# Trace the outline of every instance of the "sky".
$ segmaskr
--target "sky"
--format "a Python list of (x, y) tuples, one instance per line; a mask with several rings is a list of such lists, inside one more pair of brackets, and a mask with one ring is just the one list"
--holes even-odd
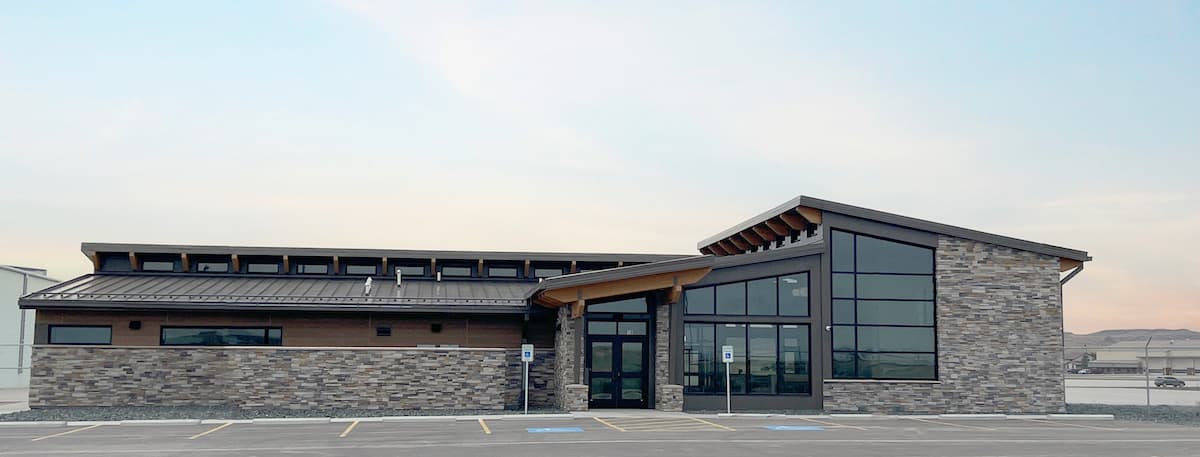
[(1200, 257), (1192, 252), (1200, 232), (1200, 2), (764, 2), (454, 2), (346, 1), (54, 2), (0, 0), (0, 263), (41, 267), (63, 280), (91, 271), (78, 246), (83, 241), (425, 249), (696, 253), (696, 242), (800, 194), (1087, 251), (1096, 259), (1064, 288), (1066, 330), (1079, 333), (1111, 328), (1200, 328)]

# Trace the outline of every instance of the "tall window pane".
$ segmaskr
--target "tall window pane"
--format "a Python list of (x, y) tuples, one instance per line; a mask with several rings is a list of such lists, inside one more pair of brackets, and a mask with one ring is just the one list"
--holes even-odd
[(836, 299), (832, 301), (832, 319), (835, 324), (855, 324), (855, 301), (846, 299)]
[(799, 273), (801, 274), (789, 275), (780, 277), (778, 283), (778, 299), (779, 315), (784, 316), (809, 316), (809, 278), (808, 273)]
[(858, 326), (858, 350), (874, 352), (933, 352), (935, 347), (935, 339), (933, 327), (882, 327)]
[(729, 315), (746, 315), (746, 288), (744, 282), (729, 284), (721, 285), (716, 287), (716, 314)]
[(780, 325), (779, 330), (779, 364), (780, 376), (779, 393), (811, 393), (809, 365), (809, 327), (805, 325)]
[(712, 287), (702, 287), (704, 288), (690, 289), (685, 291), (685, 312), (688, 314), (714, 314), (714, 291)]
[(934, 301), (898, 301), (858, 300), (858, 323), (863, 324), (927, 325), (932, 326), (934, 322)]
[(716, 355), (716, 347), (714, 331), (714, 324), (705, 324), (689, 323), (684, 325), (684, 378), (685, 392), (717, 392), (716, 377), (716, 366), (719, 361)]
[(934, 296), (934, 285), (933, 276), (882, 275), (858, 274), (857, 279), (857, 297), (865, 299), (905, 299), (932, 300)]
[[(746, 393), (747, 366), (746, 359), (746, 324), (716, 324), (716, 334), (717, 346), (732, 345), (734, 349), (734, 361), (730, 366), (730, 387), (732, 393)], [(717, 376), (718, 392), (725, 392), (725, 363), (719, 363)]]
[(838, 231), (832, 231), (832, 251), (831, 255), (833, 271), (854, 271), (854, 235), (846, 232)]
[(832, 275), (832, 296), (838, 298), (854, 298), (855, 294), (855, 281), (854, 274), (844, 274), (836, 273)]
[(749, 392), (754, 393), (775, 393), (777, 377), (776, 371), (777, 367), (777, 344), (776, 340), (777, 332), (775, 325), (759, 324), (750, 324), (749, 329)]
[(933, 262), (932, 249), (915, 246), (864, 236), (857, 236), (857, 271), (868, 273), (903, 273), (932, 274)]
[(777, 309), (776, 302), (778, 294), (777, 283), (777, 279), (773, 277), (754, 280), (747, 282), (747, 310), (749, 315), (777, 315)]

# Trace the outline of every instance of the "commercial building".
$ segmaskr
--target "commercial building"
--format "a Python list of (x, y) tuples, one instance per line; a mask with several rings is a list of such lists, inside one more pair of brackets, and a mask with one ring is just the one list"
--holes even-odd
[(0, 265), (0, 339), (0, 388), (22, 388), (28, 386), (30, 373), (30, 357), (34, 331), (34, 312), (17, 308), (17, 303), (19, 298), (31, 292), (43, 289), (59, 282), (47, 276), (47, 271), (43, 269), (9, 265)]
[(1094, 373), (1143, 373), (1148, 367), (1151, 374), (1176, 375), (1196, 375), (1200, 366), (1200, 341), (1190, 340), (1170, 340), (1156, 341), (1152, 340), (1147, 348), (1147, 342), (1133, 341), (1118, 342), (1108, 346), (1094, 349), (1095, 359), (1088, 363), (1088, 371)]
[[(521, 403), (520, 343), (534, 344), (537, 356), (531, 366), (529, 404), (576, 411), (591, 408), (725, 409), (726, 378), (736, 410), (822, 410), (834, 412), (1058, 412), (1064, 409), (1061, 287), (1091, 258), (1083, 252), (803, 196), (795, 198), (700, 242), (697, 255), (592, 254), (284, 248), (83, 243), (96, 272), (22, 298), (20, 307), (38, 310), (31, 405), (168, 405), (191, 404), (305, 408), (500, 409)], [(734, 361), (726, 369), (719, 352), (723, 345), (734, 346)]]

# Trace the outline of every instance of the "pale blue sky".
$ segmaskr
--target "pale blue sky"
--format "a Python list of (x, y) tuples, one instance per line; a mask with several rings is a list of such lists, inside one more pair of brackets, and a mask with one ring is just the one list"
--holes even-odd
[(101, 241), (457, 249), (694, 252), (696, 241), (796, 195), (803, 194), (1090, 251), (1097, 258), (1066, 290), (1068, 330), (1145, 326), (1200, 328), (1200, 257), (1190, 253), (1200, 222), (1200, 2), (729, 2), (421, 3), (353, 1), (207, 2), (0, 2), (0, 262), (40, 266), (65, 279), (88, 271), (78, 242)]

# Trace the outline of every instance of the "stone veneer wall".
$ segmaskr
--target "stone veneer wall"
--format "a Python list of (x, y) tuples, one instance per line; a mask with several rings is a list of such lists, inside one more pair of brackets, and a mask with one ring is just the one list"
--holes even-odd
[(654, 405), (655, 409), (667, 411), (682, 411), (682, 386), (675, 386), (670, 384), (669, 374), (670, 364), (670, 313), (672, 304), (661, 303), (656, 306), (655, 312), (654, 374), (651, 380), (654, 384)]
[(938, 382), (886, 382), (824, 381), (824, 409), (830, 412), (931, 413), (1052, 413), (1065, 411), (1065, 388), (1063, 371), (1062, 309), (1057, 258), (1009, 248), (945, 236), (940, 236), (936, 253)]
[[(545, 408), (556, 407), (555, 356), (551, 348), (541, 348), (535, 347), (534, 361), (530, 363), (529, 382), (530, 395), (529, 404), (530, 408)], [(523, 407), (521, 396), (523, 386), (522, 379), (523, 366), (520, 357), (520, 350), (509, 350), (507, 356), (506, 376), (509, 381), (504, 400), (506, 407), (513, 409), (519, 409)]]
[(85, 406), (229, 406), (246, 408), (269, 407), (300, 409), (349, 408), (430, 409), (503, 409), (506, 385), (506, 351), (501, 349), (335, 348), (46, 346), (44, 346), (38, 346), (33, 350), (30, 390), (30, 407)]
[[(554, 377), (555, 397), (558, 408), (569, 411), (580, 410), (577, 399), (568, 394), (568, 386), (578, 385), (582, 378), (580, 374), (581, 365), (577, 343), (574, 321), (570, 315), (570, 305), (559, 307), (557, 318), (555, 334), (555, 373)], [(587, 409), (586, 396), (586, 386), (583, 386), (583, 410)], [(577, 387), (570, 393), (577, 396), (578, 390)]]

